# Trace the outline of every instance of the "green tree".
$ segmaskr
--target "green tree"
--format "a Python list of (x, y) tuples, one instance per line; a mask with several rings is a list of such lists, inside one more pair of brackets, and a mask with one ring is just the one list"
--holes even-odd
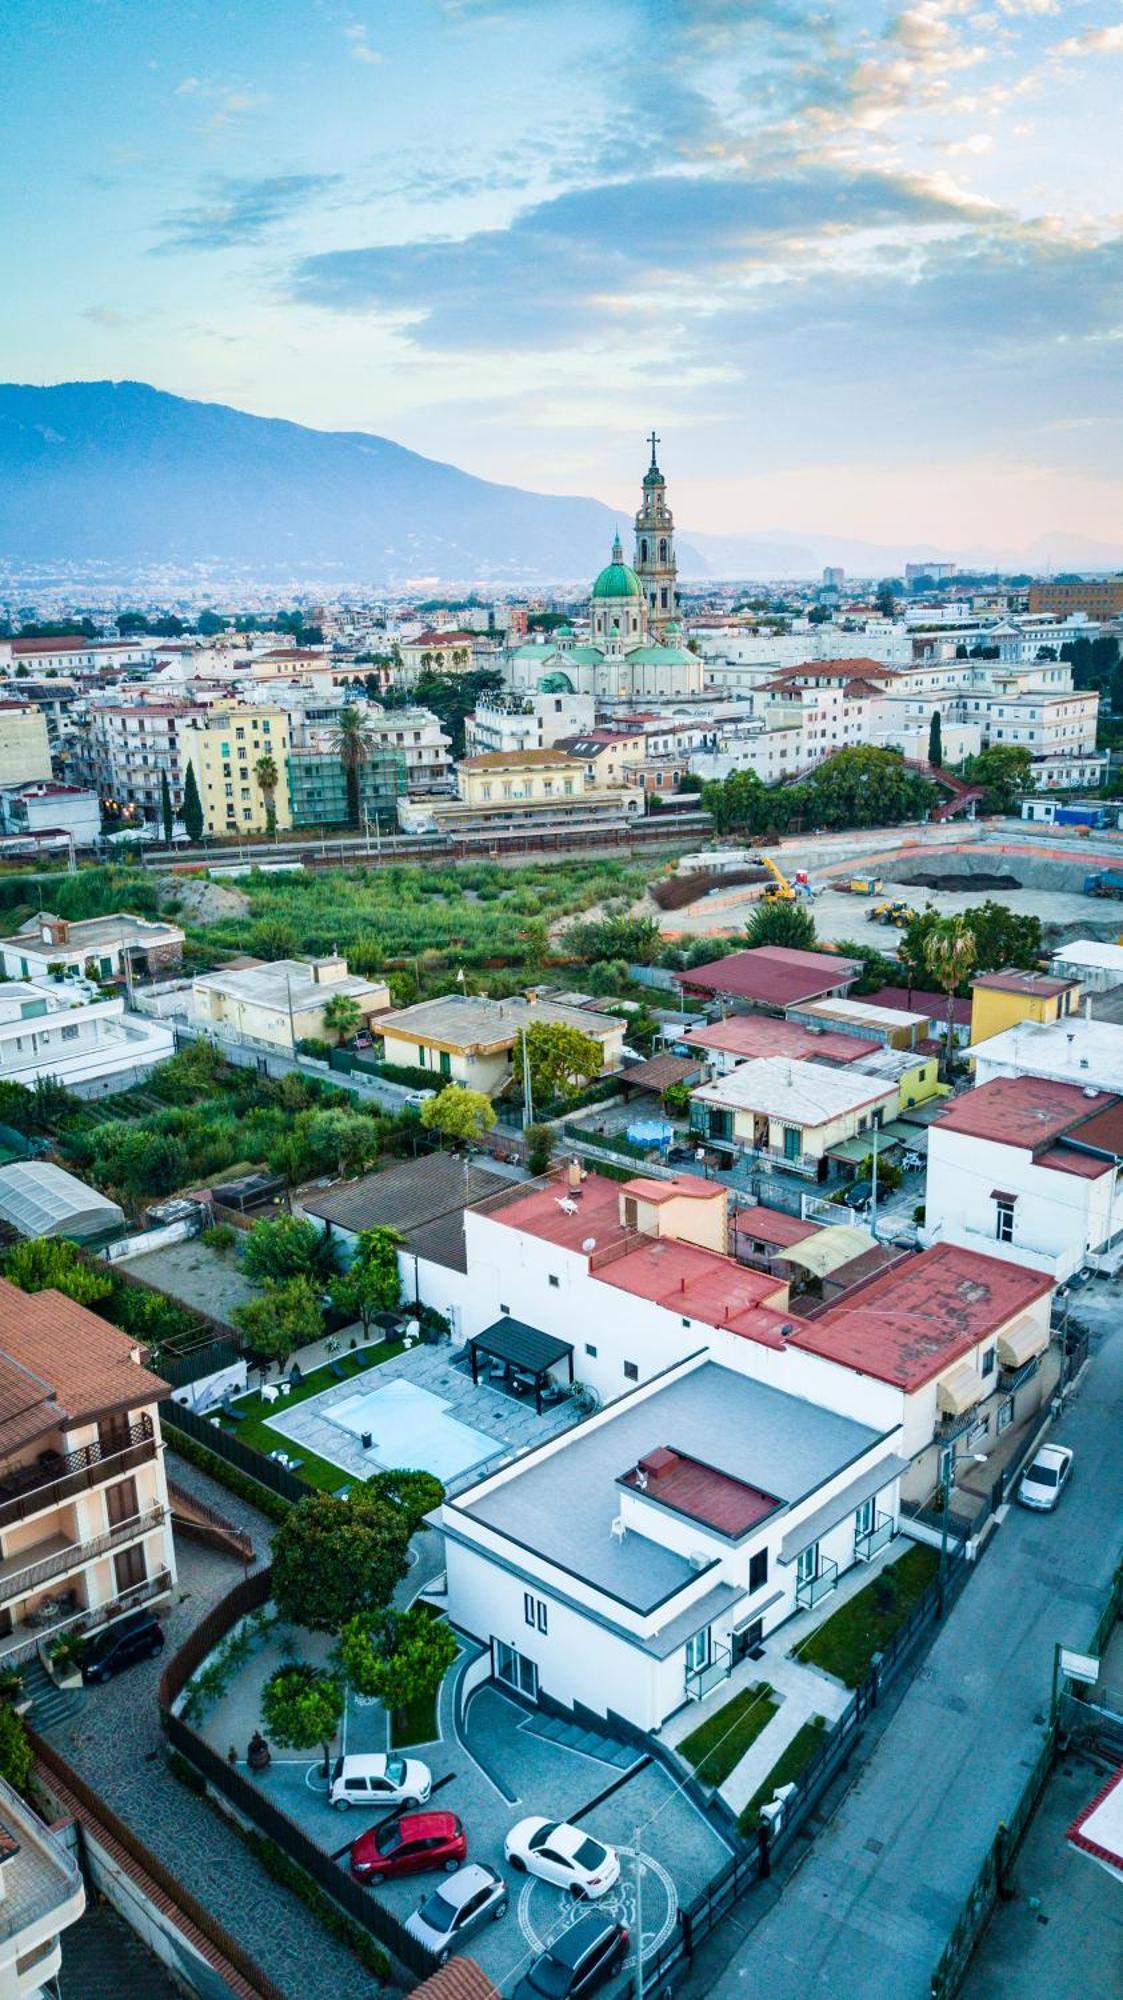
[(192, 843), (198, 843), (203, 835), (204, 816), (193, 762), (188, 761), (184, 783), (183, 802), (183, 818), (185, 830)]
[(364, 1334), (368, 1334), (376, 1314), (396, 1311), (401, 1299), (401, 1286), (397, 1249), (403, 1240), (396, 1230), (384, 1226), (360, 1232), (354, 1259), (348, 1270), (332, 1281), (331, 1292), (333, 1304), (340, 1310), (352, 1312), (362, 1325)]
[(892, 824), (907, 818), (917, 818), (930, 809), (936, 798), (934, 787), (921, 776), (906, 769), (900, 753), (870, 746), (856, 746), (839, 751), (813, 770), (805, 785), (812, 824), (834, 828), (856, 828)]
[(162, 768), (160, 782), (160, 805), (163, 836), (166, 845), (171, 845), (174, 823), (173, 806), (166, 768)]
[(392, 1713), (433, 1695), (458, 1655), (457, 1641), (445, 1620), (433, 1617), (425, 1606), (415, 1605), (403, 1612), (388, 1610), (373, 1620), (358, 1618), (349, 1621), (340, 1635), (340, 1657), (349, 1683), (360, 1695), (379, 1699)]
[(513, 1069), (516, 1080), (522, 1079), (525, 1053), (529, 1068), (532, 1094), (536, 1104), (557, 1098), (564, 1102), (572, 1100), (603, 1070), (604, 1052), (601, 1042), (577, 1028), (561, 1022), (536, 1022), (519, 1034), (513, 1052)]
[[(983, 904), (966, 908), (961, 914), (964, 925), (975, 938), (975, 955), (969, 972), (962, 977), (958, 990), (961, 998), (969, 994), (971, 975), (1013, 967), (1032, 971), (1040, 962), (1043, 952), (1040, 920), (1035, 916), (1016, 913), (988, 898)], [(928, 982), (927, 948), (930, 937), (938, 931), (942, 920), (936, 911), (929, 908), (915, 917), (900, 937), (897, 976), (902, 968), (909, 984), (924, 987)], [(839, 948), (849, 953), (849, 945)]]
[(84, 1306), (93, 1306), (113, 1294), (114, 1284), (109, 1271), (84, 1262), (74, 1244), (63, 1238), (28, 1238), (17, 1243), (4, 1255), (2, 1268), (6, 1278), (25, 1292), (33, 1293), (52, 1288)]
[(267, 752), (258, 757), (254, 767), (255, 776), (264, 799), (266, 815), (266, 830), (268, 835), (273, 836), (276, 828), (276, 803), (275, 796), (279, 781), (278, 767), (272, 755)]
[(306, 1276), (297, 1276), (280, 1283), (268, 1285), (262, 1295), (234, 1308), (230, 1316), (250, 1351), (261, 1360), (275, 1360), (284, 1364), (294, 1351), (319, 1338), (323, 1330), (319, 1288)]
[(884, 618), (893, 618), (896, 613), (896, 600), (902, 588), (899, 579), (884, 579), (878, 585), (875, 602), (878, 613)]
[(272, 1545), (273, 1599), (282, 1618), (310, 1629), (338, 1633), (350, 1619), (379, 1612), (389, 1601), (396, 1585), (406, 1573), (410, 1525), (407, 1517), (361, 1485), (355, 1485), (344, 1501), (322, 1492), (307, 1497), (290, 1509), (279, 1526)]
[(549, 1124), (533, 1123), (525, 1129), (523, 1137), (527, 1147), (527, 1166), (533, 1176), (544, 1174), (549, 1166), (555, 1138), (554, 1130)]
[(120, 1119), (104, 1126), (98, 1131), (95, 1157), (99, 1182), (116, 1190), (131, 1203), (172, 1194), (185, 1184), (190, 1174), (190, 1156), (180, 1138), (171, 1132)]
[[(339, 1107), (301, 1113), (295, 1122), (294, 1135), (308, 1163), (307, 1174), (318, 1174), (333, 1170), (341, 1176), (352, 1176), (369, 1168), (381, 1152), (380, 1126), (376, 1120), (364, 1112)], [(302, 1173), (297, 1178), (308, 1177)]]
[(244, 1239), (243, 1266), (246, 1275), (256, 1283), (280, 1283), (294, 1277), (318, 1278), (328, 1275), (334, 1261), (331, 1241), (310, 1220), (287, 1213), (276, 1217), (262, 1219), (253, 1225)]
[(886, 986), (898, 986), (902, 967), (898, 961), (890, 959), (864, 940), (837, 940), (832, 947), (840, 956), (861, 962), (862, 971), (850, 989), (851, 997), (874, 992)]
[(26, 1135), (55, 1130), (80, 1110), (80, 1102), (52, 1078), (40, 1077), (30, 1089), (6, 1079), (0, 1080), (0, 1122)]
[(305, 1663), (293, 1663), (279, 1667), (267, 1680), (262, 1691), (262, 1720), (266, 1734), (282, 1747), (304, 1750), (322, 1746), (324, 1776), (329, 1768), (331, 1747), (343, 1713), (344, 1691), (338, 1679)]
[(941, 768), (943, 763), (941, 712), (937, 708), (931, 715), (928, 742), (928, 763), (935, 769)]
[(983, 788), (981, 808), (984, 812), (1007, 814), (1013, 813), (1023, 797), (1034, 789), (1031, 754), (1027, 748), (1011, 745), (994, 744), (966, 762), (964, 769), (969, 780)]
[(954, 1031), (954, 1001), (959, 987), (969, 978), (975, 962), (975, 937), (962, 916), (939, 919), (930, 934), (925, 947), (925, 961), (930, 974), (947, 997), (944, 1061), (945, 1073), (950, 1070), (953, 1057)]
[(333, 740), (333, 748), (343, 768), (346, 782), (348, 818), (351, 824), (359, 825), (361, 773), (374, 754), (375, 742), (371, 722), (358, 707), (348, 704), (340, 712)]
[(562, 949), (571, 956), (590, 961), (619, 960), (640, 964), (653, 964), (664, 941), (655, 919), (618, 916), (578, 922), (568, 927), (561, 941)]
[(419, 1469), (389, 1469), (375, 1474), (367, 1484), (368, 1492), (398, 1509), (407, 1520), (411, 1535), (423, 1526), (426, 1516), (441, 1505), (445, 1496), (443, 1484), (433, 1474)]
[(323, 1024), (329, 1033), (334, 1033), (338, 1045), (351, 1038), (357, 1033), (362, 1023), (362, 1012), (356, 1000), (350, 994), (336, 993), (331, 996), (324, 1007)]
[(18, 1792), (26, 1792), (33, 1764), (33, 1751), (22, 1717), (5, 1701), (0, 1701), (0, 1776)]
[(703, 782), (700, 802), (704, 810), (710, 814), (716, 833), (727, 833), (740, 831), (752, 834), (769, 831), (774, 810), (774, 795), (754, 770), (732, 771), (725, 779)]
[(424, 1127), (452, 1140), (469, 1142), (477, 1140), (493, 1128), (496, 1122), (496, 1113), (488, 1097), (480, 1092), (448, 1084), (434, 1097), (423, 1103), (420, 1109), (420, 1120)]
[(774, 901), (758, 903), (745, 932), (745, 943), (750, 948), (767, 945), (801, 949), (814, 949), (816, 941), (814, 920), (809, 908), (800, 902)]

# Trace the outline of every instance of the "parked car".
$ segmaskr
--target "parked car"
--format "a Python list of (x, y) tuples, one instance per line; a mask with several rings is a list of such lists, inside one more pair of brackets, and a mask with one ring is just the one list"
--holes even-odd
[(432, 1893), (406, 1921), (405, 1928), (409, 1934), (428, 1948), (442, 1964), (486, 1922), (500, 1920), (507, 1912), (508, 1896), (505, 1882), (493, 1869), (470, 1862)]
[(515, 1989), (514, 2000), (575, 2000), (596, 1990), (616, 1971), (627, 1953), (630, 1935), (624, 1926), (612, 1918), (591, 1913), (578, 1919), (533, 1963)]
[(368, 1050), (373, 1047), (373, 1039), (369, 1031), (361, 1030), (352, 1037), (351, 1048), (356, 1051)]
[(407, 1089), (404, 1094), (402, 1101), (404, 1107), (414, 1108), (419, 1110), (423, 1104), (435, 1097), (437, 1093), (431, 1089)]
[(431, 1774), (427, 1766), (420, 1761), (382, 1754), (339, 1756), (333, 1766), (328, 1797), (330, 1804), (338, 1809), (346, 1809), (354, 1805), (371, 1806), (400, 1804), (421, 1805), (428, 1800), (431, 1789)]
[(1054, 1444), (1047, 1444), (1040, 1448), (1030, 1465), (1023, 1474), (1019, 1485), (1018, 1498), (1023, 1505), (1039, 1511), (1050, 1511), (1056, 1507), (1061, 1493), (1071, 1474), (1074, 1455), (1070, 1448)]
[(81, 1670), (83, 1681), (88, 1684), (106, 1683), (119, 1671), (140, 1661), (153, 1657), (163, 1650), (165, 1643), (164, 1632), (153, 1615), (146, 1611), (136, 1611), (117, 1621), (87, 1641), (83, 1651)]
[(350, 1852), (351, 1873), (360, 1881), (376, 1885), (386, 1878), (444, 1868), (448, 1872), (456, 1872), (467, 1855), (467, 1839), (461, 1820), (451, 1812), (409, 1813), (369, 1829), (353, 1843)]
[(621, 1871), (616, 1852), (573, 1825), (553, 1822), (541, 1817), (527, 1817), (511, 1829), (505, 1840), (505, 1856), (516, 1871), (529, 1873), (569, 1890), (575, 1898), (594, 1898), (604, 1895), (616, 1882)]

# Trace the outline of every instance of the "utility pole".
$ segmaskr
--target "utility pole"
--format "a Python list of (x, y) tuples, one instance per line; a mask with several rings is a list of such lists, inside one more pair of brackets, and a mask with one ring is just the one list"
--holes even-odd
[(636, 1948), (635, 1967), (635, 2000), (643, 2000), (644, 1983), (643, 1978), (643, 1958), (644, 1954), (642, 1904), (642, 1859), (640, 1843), (642, 1829), (638, 1825), (633, 1832), (633, 1846), (635, 1873)]
[(875, 1123), (873, 1128), (872, 1175), (872, 1189), (870, 1211), (870, 1232), (876, 1239), (877, 1204), (878, 1198), (878, 1150), (879, 1128)]
[(523, 1125), (524, 1131), (533, 1123), (533, 1100), (527, 1036), (524, 1026), (522, 1038), (522, 1056), (524, 1107)]

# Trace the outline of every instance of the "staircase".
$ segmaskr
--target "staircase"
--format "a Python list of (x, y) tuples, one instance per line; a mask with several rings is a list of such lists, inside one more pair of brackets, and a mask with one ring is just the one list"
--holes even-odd
[(906, 767), (924, 777), (930, 782), (945, 788), (950, 795), (935, 808), (932, 815), (933, 822), (946, 821), (981, 800), (983, 793), (981, 786), (972, 785), (939, 767), (935, 767), (923, 760), (904, 759)]
[(37, 1656), (21, 1667), (25, 1697), (31, 1701), (29, 1720), (37, 1732), (44, 1733), (63, 1723), (78, 1711), (83, 1697), (83, 1690), (61, 1688), (52, 1679)]
[(254, 1547), (250, 1537), (231, 1523), (221, 1514), (169, 1479), (168, 1490), (173, 1527), (175, 1531), (247, 1564), (254, 1560)]
[(629, 1769), (637, 1760), (640, 1753), (634, 1747), (568, 1720), (541, 1712), (534, 1712), (522, 1725), (525, 1732), (593, 1758), (622, 1770)]

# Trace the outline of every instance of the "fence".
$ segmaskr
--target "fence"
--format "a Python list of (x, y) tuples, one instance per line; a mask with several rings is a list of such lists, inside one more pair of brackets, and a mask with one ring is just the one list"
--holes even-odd
[(242, 1444), (240, 1440), (227, 1434), (216, 1424), (169, 1400), (160, 1405), (161, 1421), (168, 1435), (168, 1442), (174, 1447), (176, 1430), (181, 1432), (249, 1478), (266, 1487), (284, 1499), (295, 1503), (316, 1490), (298, 1476), (263, 1453)]
[(240, 1343), (231, 1336), (218, 1335), (186, 1353), (172, 1354), (162, 1349), (159, 1364), (160, 1376), (173, 1388), (185, 1387), (204, 1377), (236, 1364), (244, 1358)]
[(160, 1718), (167, 1741), (229, 1802), (238, 1816), (254, 1824), (338, 1904), (344, 1913), (378, 1940), (408, 1970), (423, 1979), (433, 1972), (437, 1963), (431, 1953), (410, 1936), (396, 1917), (270, 1800), (258, 1784), (245, 1777), (173, 1711), (174, 1702), (205, 1657), (243, 1616), (267, 1603), (271, 1589), (271, 1571), (266, 1567), (236, 1586), (203, 1619), (162, 1672), (159, 1685)]

